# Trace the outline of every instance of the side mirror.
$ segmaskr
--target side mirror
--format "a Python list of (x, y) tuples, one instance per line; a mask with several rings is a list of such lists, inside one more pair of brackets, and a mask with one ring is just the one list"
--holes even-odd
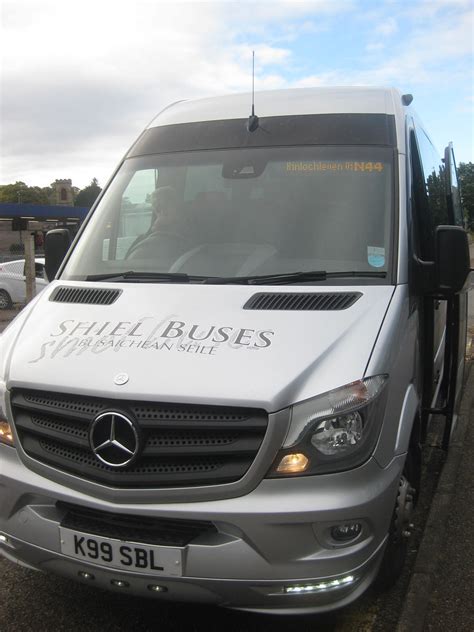
[(68, 229), (55, 229), (47, 232), (45, 239), (45, 244), (44, 248), (45, 252), (45, 264), (46, 274), (49, 281), (53, 280), (71, 244), (71, 237)]
[(468, 239), (467, 234), (462, 227), (449, 225), (450, 226), (438, 226), (436, 230), (436, 249), (435, 272), (435, 292), (447, 297), (460, 292), (463, 288), (470, 272), (470, 257)]

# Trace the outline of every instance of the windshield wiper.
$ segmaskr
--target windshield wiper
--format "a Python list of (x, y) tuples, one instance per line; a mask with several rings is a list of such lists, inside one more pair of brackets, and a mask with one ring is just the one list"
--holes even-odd
[(114, 281), (122, 281), (155, 282), (159, 282), (164, 281), (182, 283), (197, 280), (201, 281), (206, 277), (194, 277), (184, 273), (164, 272), (146, 272), (126, 271), (128, 272), (96, 274), (87, 276), (85, 280), (88, 281), (101, 281), (105, 280)]
[(326, 275), (330, 278), (358, 277), (379, 278), (386, 278), (388, 272), (382, 271), (339, 271), (337, 272), (330, 272)]
[(207, 284), (240, 284), (257, 285), (274, 284), (279, 285), (301, 283), (315, 281), (323, 281), (329, 278), (360, 277), (386, 278), (387, 273), (383, 271), (340, 271), (336, 272), (316, 271), (304, 271), (264, 275), (232, 277), (212, 277), (189, 275), (185, 273), (171, 272), (146, 272), (128, 271), (120, 273), (109, 273), (90, 275), (86, 277), (85, 281), (108, 281), (143, 282), (165, 282), (186, 283), (195, 282)]
[(207, 284), (230, 284), (234, 283), (239, 284), (276, 284), (295, 283), (299, 281), (314, 281), (325, 280), (327, 276), (326, 271), (310, 271), (306, 272), (298, 272), (274, 274), (252, 276), (230, 277), (209, 277), (203, 282)]
[(208, 277), (203, 282), (207, 284), (247, 284), (251, 285), (266, 284), (295, 284), (299, 282), (323, 281), (329, 278), (360, 277), (366, 277), (385, 278), (388, 273), (381, 271), (343, 271), (339, 272), (313, 271), (308, 271), (304, 272), (300, 271), (298, 272), (265, 275), (234, 277)]

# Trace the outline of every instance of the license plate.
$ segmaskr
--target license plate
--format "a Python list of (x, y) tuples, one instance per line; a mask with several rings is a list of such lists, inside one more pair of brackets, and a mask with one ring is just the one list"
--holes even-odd
[(63, 527), (59, 527), (61, 551), (65, 555), (91, 563), (118, 569), (131, 571), (151, 575), (182, 576), (182, 550), (178, 548), (129, 542), (74, 531)]

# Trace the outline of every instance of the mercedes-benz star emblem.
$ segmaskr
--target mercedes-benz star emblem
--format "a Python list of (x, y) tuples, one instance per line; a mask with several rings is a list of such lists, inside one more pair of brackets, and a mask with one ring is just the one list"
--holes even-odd
[(140, 441), (137, 427), (130, 419), (121, 413), (108, 411), (100, 414), (94, 419), (90, 429), (89, 439), (91, 448), (97, 459), (108, 466), (115, 468), (121, 468), (131, 464), (138, 455), (140, 448)]

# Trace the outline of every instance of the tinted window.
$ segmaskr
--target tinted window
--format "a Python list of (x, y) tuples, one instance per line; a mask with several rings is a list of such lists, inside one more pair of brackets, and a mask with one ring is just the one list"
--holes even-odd
[(388, 271), (393, 201), (393, 162), (391, 149), (376, 147), (286, 147), (192, 152), (149, 156), (127, 160), (99, 204), (65, 270), (66, 278), (83, 278), (88, 275), (128, 271), (180, 272), (205, 276), (242, 276), (315, 270), (340, 271)]
[(437, 152), (422, 129), (415, 135), (412, 131), (410, 144), (412, 156), (413, 181), (419, 243), (422, 258), (426, 260), (433, 260), (434, 256), (435, 230), (438, 225), (449, 224), (446, 195), (445, 168)]

